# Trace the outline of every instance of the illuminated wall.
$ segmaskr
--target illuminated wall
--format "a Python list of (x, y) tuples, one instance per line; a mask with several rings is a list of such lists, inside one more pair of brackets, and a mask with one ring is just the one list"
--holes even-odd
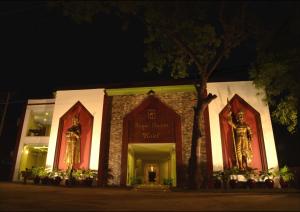
[(267, 164), (268, 168), (274, 168), (278, 167), (278, 163), (276, 150), (271, 121), (269, 109), (267, 104), (262, 100), (265, 94), (264, 90), (259, 90), (253, 85), (252, 81), (241, 81), (237, 82), (226, 82), (208, 83), (207, 87), (208, 93), (216, 94), (218, 97), (209, 104), (209, 116), (211, 135), (212, 158), (213, 166), (213, 170), (223, 170), (222, 144), (219, 121), (219, 114), (224, 107), (226, 106), (228, 97), (229, 101), (236, 93), (242, 98), (249, 104), (260, 114), (262, 127), (264, 144), (265, 148)]
[(128, 175), (127, 178), (127, 183), (128, 185), (132, 185), (133, 181), (133, 180), (136, 176), (135, 175), (135, 166), (134, 159), (135, 161), (134, 152), (130, 149), (129, 148), (128, 155), (128, 159), (127, 166), (128, 164), (127, 175)]
[(57, 91), (53, 115), (51, 131), (50, 135), (48, 153), (46, 162), (46, 166), (53, 167), (55, 154), (56, 144), (58, 134), (59, 122), (60, 118), (77, 102), (80, 101), (85, 108), (93, 115), (93, 122), (92, 143), (90, 157), (90, 161), (89, 168), (98, 170), (98, 165), (100, 145), (101, 130), (102, 120), (103, 107), (104, 95), (104, 89), (88, 89), (86, 90), (75, 90)]
[[(85, 90), (69, 90), (56, 92), (56, 99), (36, 100), (29, 100), (26, 112), (19, 146), (14, 175), (14, 180), (17, 179), (23, 146), (27, 144), (44, 144), (48, 146), (48, 152), (46, 162), (46, 166), (53, 168), (59, 127), (59, 120), (76, 102), (80, 101), (93, 117), (93, 123), (92, 138), (89, 169), (98, 169), (100, 148), (101, 128), (102, 122), (104, 94), (104, 89), (87, 89)], [(268, 168), (278, 167), (278, 162), (269, 110), (268, 105), (262, 101), (264, 91), (256, 89), (251, 81), (242, 81), (238, 82), (226, 82), (208, 83), (207, 87), (208, 93), (210, 92), (219, 96), (209, 104), (209, 115), (211, 142), (213, 170), (223, 170), (223, 161), (219, 114), (227, 103), (227, 98), (230, 100), (235, 94), (239, 95), (243, 99), (260, 114), (267, 164)], [(192, 115), (192, 107), (187, 106), (194, 97), (194, 87), (191, 85), (182, 86), (172, 86), (172, 90), (167, 90), (163, 93), (156, 94), (166, 101), (167, 105), (171, 105), (179, 115), (191, 121)], [(27, 136), (31, 110), (40, 111), (52, 110), (53, 112), (50, 136)], [(110, 154), (110, 161), (117, 161), (115, 171), (120, 172), (120, 163), (122, 132), (122, 122), (117, 122), (124, 119), (113, 118), (111, 122), (112, 127), (114, 123), (119, 128), (112, 128), (110, 144), (110, 151), (114, 150), (113, 154)], [(132, 98), (136, 94), (140, 92), (135, 88), (128, 93), (128, 100), (124, 103), (123, 96), (114, 96), (114, 101), (121, 99), (113, 108), (120, 114), (119, 117), (124, 117), (124, 114), (130, 112), (147, 94)], [(186, 164), (189, 154), (189, 145), (191, 134), (192, 122), (184, 121), (182, 126), (183, 132), (183, 158)], [(133, 154), (131, 159), (130, 175), (143, 176), (143, 167), (139, 168), (139, 163)], [(176, 181), (176, 152), (170, 154), (171, 159), (168, 170), (168, 175)], [(169, 94), (176, 88), (186, 93), (176, 93), (176, 98)], [(107, 92), (118, 92), (124, 91), (121, 89), (111, 89)], [(184, 94), (185, 98), (177, 99)], [(116, 174), (116, 178), (117, 184), (119, 179)], [(135, 104), (129, 104), (135, 101)], [(162, 174), (166, 168), (163, 168)], [(116, 93), (116, 95), (124, 94)], [(165, 163), (164, 167), (168, 166)], [(137, 168), (135, 171), (133, 167)]]
[[(21, 162), (24, 145), (25, 146), (29, 144), (32, 145), (37, 145), (48, 146), (49, 138), (49, 136), (32, 136), (28, 135), (28, 129), (32, 122), (33, 121), (31, 116), (33, 111), (36, 112), (41, 113), (46, 112), (50, 113), (53, 111), (54, 103), (54, 99), (50, 99), (32, 100), (30, 99), (27, 106), (23, 123), (21, 135), (19, 142), (18, 151), (16, 159), (13, 177), (13, 181), (15, 181), (19, 180), (20, 172), (20, 168), (22, 168), (22, 164), (24, 164), (26, 159), (24, 156), (24, 162)], [(27, 167), (30, 168), (32, 167)]]

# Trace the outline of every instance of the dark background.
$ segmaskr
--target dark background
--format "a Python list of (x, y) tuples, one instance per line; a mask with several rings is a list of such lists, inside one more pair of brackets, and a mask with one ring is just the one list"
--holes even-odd
[[(14, 154), (17, 135), (28, 98), (52, 98), (55, 90), (63, 89), (104, 87), (105, 85), (126, 86), (142, 85), (143, 83), (158, 84), (170, 80), (168, 74), (143, 73), (143, 67), (145, 62), (143, 55), (143, 28), (137, 21), (131, 21), (127, 31), (121, 30), (121, 22), (117, 18), (109, 16), (99, 16), (96, 21), (90, 24), (77, 24), (68, 17), (63, 16), (60, 11), (50, 9), (45, 2), (27, 2), (0, 2), (0, 55), (0, 103), (1, 118), (3, 114), (6, 95), (9, 91), (11, 95), (5, 119), (5, 123), (0, 142), (0, 180), (8, 180)], [(232, 52), (230, 59), (224, 62), (213, 76), (211, 81), (223, 81), (248, 80), (248, 70), (255, 56), (255, 48), (254, 41), (250, 40)], [(300, 148), (299, 133), (291, 136), (283, 127), (273, 123), (276, 143), (280, 166), (286, 165), (295, 166), (300, 166), (299, 152)]]

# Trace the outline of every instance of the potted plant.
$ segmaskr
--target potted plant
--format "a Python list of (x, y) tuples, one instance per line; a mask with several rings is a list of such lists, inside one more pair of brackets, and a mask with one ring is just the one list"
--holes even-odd
[(60, 184), (64, 177), (64, 172), (62, 171), (58, 171), (56, 170), (51, 172), (50, 171), (49, 176), (51, 180), (51, 184), (56, 185), (60, 185)]
[(240, 172), (240, 170), (235, 166), (231, 168), (223, 171), (225, 172), (224, 174), (229, 176), (229, 182), (230, 188), (236, 188), (238, 184), (237, 176)]
[(88, 186), (92, 186), (92, 184), (94, 180), (97, 175), (97, 171), (88, 169), (87, 170), (83, 170), (83, 181), (84, 185)]
[(132, 177), (131, 180), (131, 185), (133, 186), (142, 184), (142, 178), (138, 176), (136, 177)]
[(169, 186), (169, 187), (173, 185), (173, 179), (171, 178), (166, 178), (163, 180), (163, 184)]
[(279, 169), (280, 184), (282, 188), (287, 188), (289, 186), (289, 182), (293, 180), (294, 179), (294, 175), (286, 165), (283, 168)]
[(214, 171), (213, 174), (213, 184), (214, 188), (218, 189), (222, 187), (222, 178), (224, 173), (222, 172), (224, 171)]
[(261, 173), (259, 174), (261, 179), (263, 180), (266, 187), (271, 189), (272, 188), (274, 187), (274, 179), (273, 181), (274, 176), (273, 172), (273, 168), (267, 170), (263, 170), (259, 172)]
[(256, 172), (256, 168), (252, 168), (248, 167), (247, 169), (243, 171), (243, 175), (247, 181), (246, 180), (246, 185), (248, 188), (252, 188), (251, 189), (256, 187), (256, 183), (255, 178), (257, 174)]
[(46, 167), (40, 167), (39, 172), (39, 176), (41, 180), (41, 183), (45, 185), (50, 183), (50, 181), (49, 172), (44, 168)]
[(34, 167), (32, 168), (32, 172), (33, 180), (34, 184), (39, 184), (41, 180), (41, 171), (45, 168), (41, 167)]
[(69, 186), (73, 186), (82, 184), (83, 183), (82, 180), (84, 179), (83, 176), (83, 170), (81, 169), (71, 169), (69, 172), (68, 176), (69, 176), (67, 180), (66, 179), (66, 184)]
[(27, 168), (23, 171), (21, 171), (21, 174), (23, 178), (23, 183), (26, 184), (28, 179), (32, 179), (32, 170)]

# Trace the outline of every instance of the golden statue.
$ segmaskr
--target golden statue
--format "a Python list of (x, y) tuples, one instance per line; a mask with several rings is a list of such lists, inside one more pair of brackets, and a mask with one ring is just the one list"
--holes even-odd
[(81, 162), (80, 154), (81, 134), (81, 126), (79, 121), (79, 117), (80, 116), (76, 115), (72, 118), (72, 126), (67, 130), (66, 135), (66, 149), (65, 156), (64, 160), (67, 165), (68, 169), (72, 169), (74, 167), (72, 166)]
[(236, 115), (236, 122), (234, 123), (232, 119), (232, 113), (230, 110), (230, 106), (228, 103), (229, 107), (228, 122), (231, 126), (232, 127), (233, 143), (235, 152), (235, 156), (236, 164), (239, 169), (243, 170), (247, 169), (252, 161), (253, 156), (251, 144), (252, 142), (252, 133), (251, 129), (244, 119), (244, 113), (243, 111), (239, 111)]

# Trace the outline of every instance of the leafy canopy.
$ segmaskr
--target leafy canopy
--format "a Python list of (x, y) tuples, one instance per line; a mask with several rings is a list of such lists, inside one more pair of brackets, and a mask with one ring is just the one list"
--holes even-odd
[(65, 15), (70, 17), (79, 22), (85, 21), (90, 22), (97, 18), (98, 13), (114, 14), (120, 16), (123, 21), (125, 30), (130, 19), (137, 19), (143, 24), (145, 34), (144, 38), (145, 50), (144, 52), (146, 60), (145, 71), (155, 71), (159, 73), (167, 70), (173, 78), (198, 77), (208, 77), (215, 69), (222, 59), (228, 57), (232, 49), (239, 45), (245, 37), (246, 30), (243, 13), (239, 9), (240, 3), (231, 4), (229, 13), (223, 8), (228, 5), (217, 2), (185, 1), (165, 1), (161, 2), (149, 1), (106, 1), (102, 2), (92, 1), (75, 1), (73, 2), (59, 1), (57, 2), (50, 2), (51, 5), (59, 6), (63, 11)]
[[(300, 66), (300, 41), (299, 43), (300, 25), (299, 4), (294, 3), (287, 4), (283, 7), (279, 2), (274, 9), (270, 11), (270, 20), (266, 19), (265, 22), (261, 21), (261, 27), (258, 32), (257, 41), (257, 60), (250, 71), (250, 78), (252, 78), (257, 87), (265, 88), (266, 92), (266, 99), (270, 104), (272, 119), (287, 127), (287, 130), (291, 133), (295, 133), (297, 128), (298, 120), (300, 92), (300, 83), (299, 85), (300, 74), (299, 70)], [(279, 5), (281, 13), (277, 12)], [(274, 17), (278, 17), (276, 21), (274, 21)]]

